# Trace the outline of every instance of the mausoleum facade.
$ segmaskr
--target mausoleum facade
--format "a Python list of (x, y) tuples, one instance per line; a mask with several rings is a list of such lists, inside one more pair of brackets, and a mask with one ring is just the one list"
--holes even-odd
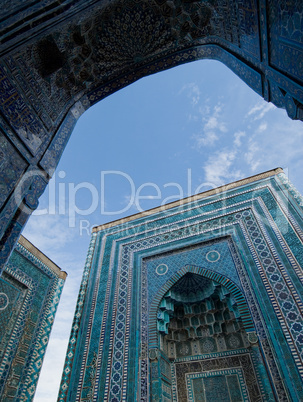
[(94, 228), (91, 239), (74, 317), (58, 401), (231, 401), (300, 401), (303, 393), (303, 319), (302, 315), (303, 217), (303, 199), (288, 180), (282, 169), (278, 168), (195, 196)]

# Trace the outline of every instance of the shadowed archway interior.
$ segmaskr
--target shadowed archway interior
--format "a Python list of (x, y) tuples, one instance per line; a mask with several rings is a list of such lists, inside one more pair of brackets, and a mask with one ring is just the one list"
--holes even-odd
[[(155, 356), (150, 368), (153, 372), (158, 366), (158, 376), (152, 373), (151, 394), (155, 400), (160, 391), (164, 400), (170, 400), (173, 387), (179, 400), (198, 401), (231, 401), (258, 400), (261, 396), (256, 374), (250, 354), (261, 356), (259, 348), (252, 336), (249, 337), (243, 325), (237, 302), (230, 291), (220, 283), (193, 272), (186, 272), (164, 295), (160, 303), (157, 315), (157, 327), (159, 339), (159, 353), (150, 351), (150, 356)], [(235, 370), (232, 358), (245, 355), (246, 368), (241, 367), (243, 360)], [(223, 365), (221, 359), (223, 355), (226, 359)]]

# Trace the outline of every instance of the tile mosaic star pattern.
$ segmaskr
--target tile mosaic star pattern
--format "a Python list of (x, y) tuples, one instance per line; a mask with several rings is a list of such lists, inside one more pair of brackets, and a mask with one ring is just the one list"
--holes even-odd
[[(156, 210), (147, 215), (138, 214), (135, 218), (96, 228), (91, 240), (59, 394), (59, 401), (96, 401), (157, 400), (168, 401), (193, 397), (193, 392), (200, 393), (201, 382), (195, 382), (192, 373), (206, 385), (222, 383), (229, 391), (243, 400), (285, 401), (298, 399), (302, 392), (302, 278), (303, 255), (302, 240), (303, 218), (302, 201), (280, 169), (242, 181), (216, 193), (202, 194), (199, 201), (189, 202), (180, 207), (175, 203), (164, 211)], [(224, 339), (214, 342), (213, 334), (202, 325), (196, 335), (201, 336), (198, 348), (193, 341), (185, 354), (187, 332), (185, 318), (183, 324), (184, 348), (176, 351), (183, 356), (172, 360), (167, 357), (157, 326), (158, 309), (165, 295), (165, 314), (171, 314), (172, 308), (179, 308), (175, 299), (175, 307), (170, 304), (169, 291), (188, 272), (205, 277), (205, 283), (223, 287), (221, 291), (233, 296), (225, 299), (236, 301), (238, 318), (246, 334), (245, 341), (241, 340), (228, 323), (223, 325)], [(206, 293), (204, 302), (210, 310), (209, 321), (221, 314), (214, 309), (217, 299), (209, 300)], [(218, 372), (216, 377), (211, 377), (212, 363)], [(233, 328), (238, 328), (234, 320)]]

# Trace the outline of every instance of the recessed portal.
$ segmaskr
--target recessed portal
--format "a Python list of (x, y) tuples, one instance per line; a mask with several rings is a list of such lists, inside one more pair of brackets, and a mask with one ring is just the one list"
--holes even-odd
[[(156, 388), (162, 395), (163, 401), (179, 400), (198, 401), (228, 401), (232, 402), (254, 400), (258, 400), (261, 396), (253, 361), (253, 354), (259, 353), (256, 343), (252, 353), (252, 345), (248, 339), (248, 335), (243, 325), (237, 302), (230, 290), (221, 284), (217, 282), (194, 273), (188, 272), (172, 286), (162, 299), (159, 306), (157, 320), (157, 325), (159, 336), (159, 352), (157, 358), (159, 373), (159, 381), (152, 382), (152, 387)], [(153, 400), (157, 399), (155, 389), (152, 389)]]

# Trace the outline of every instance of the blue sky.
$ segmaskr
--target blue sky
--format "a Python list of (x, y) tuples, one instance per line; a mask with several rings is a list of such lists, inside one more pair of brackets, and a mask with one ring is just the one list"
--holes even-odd
[(68, 278), (62, 296), (34, 402), (51, 402), (56, 401), (74, 309), (90, 236), (91, 227), (129, 215), (171, 201), (277, 167), (282, 167), (299, 191), (303, 192), (302, 170), (303, 126), (301, 122), (290, 120), (284, 111), (263, 100), (221, 63), (205, 60), (188, 64), (142, 79), (105, 99), (84, 113), (79, 120), (48, 189), (41, 198), (39, 209), (30, 219), (23, 234), (64, 270), (68, 272)]

